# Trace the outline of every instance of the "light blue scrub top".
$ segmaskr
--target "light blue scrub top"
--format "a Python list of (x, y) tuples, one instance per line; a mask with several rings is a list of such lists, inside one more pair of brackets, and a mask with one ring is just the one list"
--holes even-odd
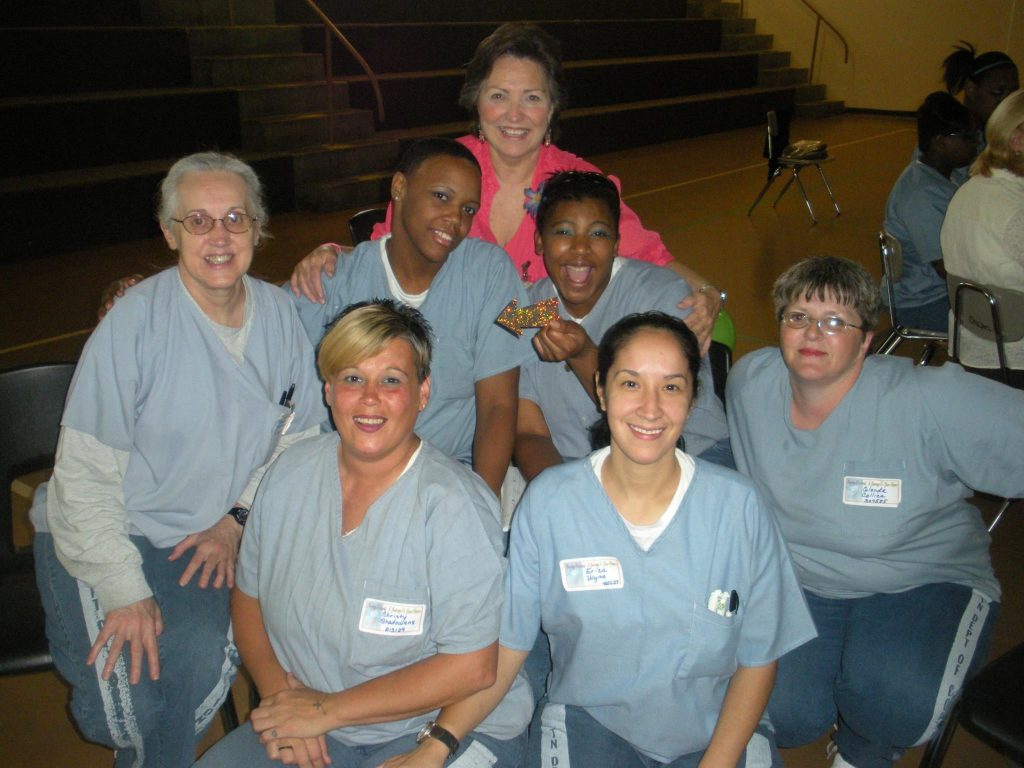
[[(497, 246), (468, 237), (452, 252), (431, 283), (428, 296), (419, 309), (431, 326), (433, 346), (431, 395), (427, 408), (418, 415), (416, 433), (459, 461), (470, 464), (476, 423), (475, 383), (516, 367), (534, 354), (527, 333), (520, 339), (494, 322), (513, 297), (524, 307), (527, 295), (507, 255)], [(335, 276), (323, 278), (326, 302), (322, 305), (291, 295), (305, 329), (315, 345), (321, 339), (325, 328), (348, 304), (380, 298), (392, 298), (381, 258), (381, 241), (367, 241), (338, 259)]]
[[(359, 527), (342, 537), (343, 509), (338, 468), (338, 433), (330, 433), (293, 445), (278, 458), (262, 482), (242, 543), (236, 576), (238, 588), (260, 601), (264, 623), (278, 661), (306, 685), (322, 691), (341, 691), (440, 653), (458, 654), (476, 651), (496, 642), (502, 600), (503, 544), (495, 496), (475, 474), (425, 442), (405, 472), (371, 505)], [(476, 731), (507, 740), (524, 731), (534, 707), (528, 684), (520, 677), (504, 701)], [(415, 732), (436, 712), (397, 721), (338, 729), (329, 734), (347, 745), (378, 744)]]
[[(535, 357), (521, 368), (519, 398), (535, 402), (542, 411), (556, 449), (564, 459), (578, 458), (591, 452), (588, 429), (599, 417), (598, 409), (573, 372), (562, 363), (544, 362)], [(596, 304), (581, 324), (596, 346), (610, 326), (629, 313), (657, 310), (684, 319), (692, 310), (680, 310), (676, 304), (692, 292), (687, 282), (671, 271), (642, 261), (621, 258), (616, 261), (620, 266)], [(722, 403), (715, 394), (709, 362), (704, 356), (699, 373), (700, 395), (685, 425), (683, 434), (687, 453), (698, 455), (728, 435), (728, 427)], [(530, 301), (534, 302), (558, 296), (551, 279), (546, 277), (529, 287)], [(560, 300), (559, 312), (562, 317), (569, 317)]]
[[(540, 626), (550, 638), (553, 667), (548, 699), (553, 703), (583, 707), (600, 723), (652, 758), (664, 762), (707, 748), (729, 683), (738, 666), (763, 666), (815, 636), (815, 630), (780, 533), (751, 482), (734, 471), (697, 459), (694, 476), (673, 519), (646, 553), (636, 544), (586, 457), (545, 470), (528, 485), (513, 521), (500, 642), (512, 650), (531, 650)], [(735, 611), (727, 611), (735, 592)]]
[(233, 360), (182, 283), (176, 266), (131, 287), (99, 324), (87, 343), (73, 378), (61, 425), (90, 435), (109, 447), (130, 453), (124, 481), (124, 499), (132, 534), (143, 534), (157, 547), (171, 547), (190, 534), (207, 529), (222, 518), (244, 489), (253, 471), (270, 459), (281, 424), (289, 409), (279, 404), (282, 395), (294, 384), (295, 418), (288, 431), (299, 431), (318, 425), (326, 416), (312, 349), (293, 308), (278, 287), (244, 276), (247, 300), (255, 303), (242, 365)]

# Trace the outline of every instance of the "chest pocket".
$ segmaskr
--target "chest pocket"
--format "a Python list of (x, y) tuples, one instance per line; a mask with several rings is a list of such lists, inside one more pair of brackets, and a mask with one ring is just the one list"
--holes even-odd
[(904, 485), (907, 474), (905, 460), (896, 458), (883, 458), (869, 461), (851, 461), (844, 464), (839, 488), (835, 492), (839, 493), (842, 512), (839, 516), (839, 526), (842, 532), (851, 536), (866, 538), (885, 538), (903, 529), (908, 523), (908, 505), (904, 497), (909, 489)]
[(475, 394), (475, 363), (472, 339), (448, 335), (436, 337), (431, 369), (433, 386), (431, 395), (432, 399), (451, 400), (459, 400), (471, 397)]
[(676, 676), (690, 678), (714, 676), (719, 677), (732, 675), (737, 669), (736, 654), (740, 632), (741, 622), (739, 615), (728, 617), (718, 615), (696, 601), (692, 606), (690, 629), (687, 635), (689, 641), (682, 651), (682, 657), (677, 668)]
[(352, 639), (351, 665), (355, 671), (369, 678), (377, 677), (400, 667), (404, 667), (433, 653), (430, 631), (429, 592), (425, 589), (403, 588), (372, 580), (365, 580), (358, 603), (353, 606), (353, 624), (350, 631)]

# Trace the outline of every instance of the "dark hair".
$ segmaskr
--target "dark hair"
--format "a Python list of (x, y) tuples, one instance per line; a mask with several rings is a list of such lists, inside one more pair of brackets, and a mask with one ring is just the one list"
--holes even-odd
[(470, 163), (480, 172), (479, 163), (470, 150), (454, 139), (441, 137), (419, 139), (409, 145), (401, 155), (396, 170), (408, 178), (427, 160), (438, 156), (462, 159)]
[(976, 56), (974, 45), (962, 40), (960, 45), (954, 46), (954, 51), (943, 62), (943, 79), (949, 93), (954, 95), (960, 92), (968, 81), (979, 82), (983, 79), (983, 75), (992, 70), (1006, 67), (1016, 69), (1016, 65), (1009, 55), (1000, 51), (990, 51)]
[[(626, 315), (610, 327), (601, 339), (598, 349), (596, 380), (600, 387), (605, 388), (608, 374), (616, 358), (629, 341), (639, 333), (648, 330), (668, 333), (677, 342), (689, 368), (691, 387), (691, 402), (695, 402), (699, 395), (700, 383), (698, 378), (701, 362), (700, 347), (696, 337), (682, 320), (660, 311), (651, 311)], [(591, 445), (594, 450), (610, 445), (611, 434), (606, 412), (602, 412), (601, 416), (589, 429)], [(680, 436), (680, 447), (682, 447), (682, 436)]]
[(344, 368), (379, 354), (388, 343), (397, 339), (405, 340), (411, 348), (418, 381), (423, 382), (430, 373), (432, 349), (430, 324), (418, 310), (391, 299), (377, 298), (348, 305), (330, 322), (317, 348), (317, 365), (321, 380), (327, 381)]
[(536, 230), (541, 233), (552, 210), (558, 203), (569, 200), (574, 201), (595, 200), (607, 206), (617, 235), (621, 211), (621, 202), (617, 186), (606, 176), (598, 172), (569, 170), (554, 172), (543, 184), (541, 197), (536, 213)]
[(459, 105), (474, 114), (482, 82), (489, 76), (495, 62), (504, 55), (530, 60), (538, 64), (545, 73), (552, 107), (552, 125), (566, 102), (566, 81), (562, 61), (562, 51), (560, 43), (548, 33), (536, 25), (524, 22), (507, 22), (498, 27), (493, 33), (480, 42), (471, 61), (467, 65), (465, 79), (459, 95)]
[(918, 146), (921, 152), (926, 152), (933, 137), (974, 130), (973, 118), (967, 108), (948, 92), (937, 91), (928, 95), (916, 112), (918, 139)]

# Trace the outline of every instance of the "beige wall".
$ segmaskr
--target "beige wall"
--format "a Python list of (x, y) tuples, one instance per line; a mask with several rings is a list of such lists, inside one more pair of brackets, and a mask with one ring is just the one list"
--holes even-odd
[[(823, 26), (814, 80), (827, 83), (829, 97), (844, 99), (849, 107), (888, 110), (914, 110), (928, 93), (941, 88), (941, 62), (959, 40), (971, 41), (979, 51), (1004, 50), (1020, 65), (1024, 63), (1024, 0), (809, 0), (845, 37), (849, 45), (849, 63), (843, 64), (843, 48), (835, 36)], [(814, 15), (798, 0), (744, 0), (744, 15), (757, 19), (757, 32), (774, 34), (774, 48), (792, 51), (794, 65), (808, 67), (814, 33)]]

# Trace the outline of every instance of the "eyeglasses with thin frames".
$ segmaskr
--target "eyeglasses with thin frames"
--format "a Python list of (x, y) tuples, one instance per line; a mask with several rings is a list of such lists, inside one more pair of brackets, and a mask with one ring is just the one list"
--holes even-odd
[(206, 234), (213, 230), (217, 222), (221, 222), (227, 232), (235, 234), (245, 234), (256, 223), (256, 219), (243, 211), (232, 211), (220, 218), (215, 218), (203, 213), (191, 213), (180, 219), (170, 219), (182, 225), (188, 233), (195, 235), (201, 235)]
[(863, 330), (863, 326), (851, 323), (836, 315), (829, 315), (819, 319), (811, 318), (807, 313), (799, 311), (790, 311), (782, 314), (780, 322), (793, 329), (804, 329), (813, 323), (824, 335), (833, 336), (842, 332), (849, 328)]

